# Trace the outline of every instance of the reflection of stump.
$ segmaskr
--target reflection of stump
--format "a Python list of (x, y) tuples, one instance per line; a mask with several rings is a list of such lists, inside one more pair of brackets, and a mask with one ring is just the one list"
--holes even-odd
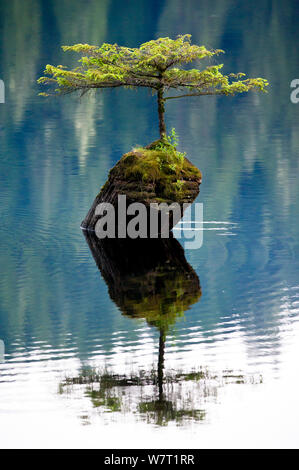
[(149, 324), (153, 325), (166, 332), (169, 325), (175, 323), (177, 317), (182, 315), (190, 306), (199, 300), (201, 292), (198, 276), (185, 259), (183, 248), (175, 238), (161, 239), (138, 239), (134, 240), (128, 239), (109, 239), (99, 240), (93, 233), (84, 231), (85, 237), (95, 260), (108, 286), (110, 297), (125, 315), (146, 319)]
[[(149, 221), (149, 210), (150, 204), (158, 204), (165, 203), (169, 205), (175, 202), (179, 204), (181, 216), (182, 216), (187, 204), (191, 204), (195, 199), (199, 192), (199, 186), (201, 182), (201, 173), (188, 159), (183, 156), (179, 158), (176, 153), (170, 153), (158, 151), (155, 146), (159, 144), (159, 141), (152, 144), (145, 149), (137, 150), (125, 154), (110, 172), (107, 181), (95, 199), (88, 213), (81, 224), (81, 228), (91, 231), (95, 231), (96, 224), (100, 217), (96, 212), (97, 206), (101, 203), (110, 203), (114, 208), (117, 216), (118, 200), (118, 195), (126, 196), (126, 206), (132, 203), (137, 202), (144, 204), (146, 208)], [(169, 222), (169, 231), (178, 220), (173, 220), (171, 212)]]

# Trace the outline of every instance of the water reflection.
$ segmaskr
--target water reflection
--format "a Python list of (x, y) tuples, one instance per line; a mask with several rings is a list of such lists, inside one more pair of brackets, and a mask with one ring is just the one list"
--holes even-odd
[[(201, 368), (187, 372), (169, 370), (164, 372), (163, 360), (165, 345), (160, 338), (158, 367), (147, 371), (141, 369), (138, 373), (124, 374), (114, 374), (105, 369), (101, 371), (90, 368), (83, 368), (77, 377), (66, 377), (64, 381), (59, 384), (59, 394), (74, 394), (78, 397), (80, 393), (91, 400), (93, 407), (103, 412), (133, 413), (137, 418), (155, 425), (164, 426), (173, 421), (178, 425), (185, 425), (192, 422), (205, 420), (207, 416), (207, 402), (217, 403), (219, 388), (229, 384), (261, 384), (263, 380), (261, 375), (249, 376), (227, 369), (220, 374), (213, 374), (207, 369)], [(90, 424), (90, 418), (87, 413), (80, 416), (84, 424)]]
[(174, 324), (178, 317), (182, 316), (189, 307), (201, 298), (201, 288), (197, 274), (186, 260), (183, 249), (179, 242), (172, 236), (166, 239), (109, 239), (99, 240), (95, 235), (88, 232), (83, 232), (96, 263), (108, 287), (109, 295), (124, 315), (136, 318), (145, 318), (148, 324), (156, 327), (165, 335), (170, 325)]
[[(164, 363), (167, 334), (170, 329), (191, 305), (199, 301), (201, 294), (200, 282), (196, 273), (186, 260), (182, 246), (175, 238), (153, 240), (129, 239), (99, 240), (94, 234), (83, 232), (98, 267), (108, 286), (110, 296), (124, 315), (134, 318), (144, 318), (148, 324), (159, 330), (159, 347), (157, 366), (147, 371), (142, 369), (130, 374), (115, 374), (106, 369), (99, 371), (93, 368), (83, 368), (77, 377), (67, 377), (60, 385), (59, 389), (62, 394), (78, 388), (91, 400), (93, 406), (104, 411), (117, 412), (132, 412), (148, 422), (157, 425), (165, 425), (171, 421), (181, 425), (187, 422), (204, 420), (206, 416), (204, 404), (208, 397), (216, 398), (218, 387), (226, 383), (244, 383), (248, 381), (254, 382), (262, 380), (253, 377), (249, 379), (242, 374), (237, 374), (232, 371), (224, 371), (220, 376), (214, 375), (206, 369), (201, 368), (189, 371), (165, 370)], [(81, 415), (83, 421), (86, 425), (89, 421), (88, 415)]]

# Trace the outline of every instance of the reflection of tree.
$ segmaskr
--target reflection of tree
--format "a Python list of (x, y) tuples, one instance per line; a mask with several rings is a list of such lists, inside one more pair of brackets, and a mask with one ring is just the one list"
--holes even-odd
[[(247, 377), (242, 374), (231, 371), (224, 371), (218, 375), (212, 374), (207, 370), (201, 369), (197, 371), (193, 370), (187, 373), (170, 370), (164, 373), (163, 382), (163, 393), (161, 393), (159, 375), (156, 368), (148, 371), (141, 370), (135, 374), (114, 374), (106, 370), (100, 371), (93, 369), (82, 369), (77, 377), (66, 377), (59, 385), (59, 391), (61, 395), (70, 395), (75, 392), (77, 397), (82, 394), (90, 399), (93, 407), (104, 413), (109, 412), (132, 413), (139, 419), (158, 425), (167, 425), (170, 421), (180, 425), (196, 421), (203, 421), (206, 417), (206, 411), (207, 401), (217, 401), (217, 392), (219, 388), (229, 384), (242, 384), (246, 383), (255, 384), (262, 382), (262, 378), (253, 376)], [(86, 414), (82, 418), (86, 424), (90, 418)]]
[[(207, 389), (211, 395), (215, 395), (216, 386), (212, 385), (207, 388), (206, 381), (210, 378), (208, 373), (201, 371), (197, 373), (193, 372), (189, 374), (175, 373), (165, 374), (164, 394), (160, 394), (160, 380), (156, 369), (148, 371), (139, 371), (139, 374), (124, 375), (112, 374), (105, 370), (101, 373), (94, 370), (82, 370), (78, 377), (68, 377), (59, 385), (60, 394), (69, 393), (78, 389), (84, 391), (84, 395), (90, 398), (93, 406), (103, 411), (132, 413), (137, 414), (139, 418), (158, 425), (165, 425), (171, 421), (181, 424), (191, 420), (196, 421), (205, 419), (205, 411), (200, 406), (200, 399), (207, 398)], [(184, 381), (192, 381), (192, 386), (183, 398), (181, 387)]]
[(139, 411), (148, 415), (154, 414), (158, 424), (173, 420), (182, 420), (185, 416), (202, 419), (204, 414), (200, 410), (177, 408), (176, 393), (169, 393), (165, 395), (163, 388), (164, 378), (164, 359), (166, 336), (169, 327), (175, 323), (177, 318), (182, 316), (191, 305), (199, 300), (201, 293), (198, 277), (190, 265), (186, 261), (183, 248), (172, 235), (166, 239), (108, 239), (100, 240), (93, 234), (89, 232), (83, 232), (96, 262), (108, 286), (111, 299), (116, 303), (124, 315), (136, 318), (144, 318), (149, 325), (156, 327), (159, 331), (159, 350), (157, 370), (139, 377), (132, 377), (128, 378), (108, 375), (100, 377), (100, 386), (97, 391), (91, 390), (87, 391), (95, 406), (103, 406), (120, 411), (121, 403), (119, 398), (107, 396), (106, 391), (112, 387), (152, 384), (157, 385), (158, 395), (146, 401), (139, 399), (138, 404)]
[(60, 384), (61, 393), (72, 390), (72, 387), (83, 387), (85, 395), (90, 398), (94, 407), (113, 412), (135, 412), (140, 418), (159, 425), (165, 425), (171, 421), (181, 424), (187, 421), (203, 420), (206, 414), (202, 403), (208, 398), (216, 396), (218, 387), (228, 382), (242, 383), (246, 380), (243, 375), (236, 375), (232, 372), (223, 374), (219, 377), (211, 375), (207, 370), (200, 369), (187, 372), (165, 371), (164, 360), (167, 331), (189, 307), (200, 299), (201, 291), (198, 277), (185, 258), (183, 249), (175, 238), (150, 240), (112, 239), (100, 240), (91, 232), (83, 232), (96, 262), (108, 286), (110, 297), (118, 306), (123, 314), (132, 318), (144, 318), (148, 324), (159, 330), (159, 350), (157, 367), (149, 371), (141, 370), (130, 375), (113, 374), (106, 370), (101, 372), (91, 369), (83, 369), (77, 377), (70, 377)]
[(185, 259), (183, 248), (175, 238), (170, 233), (170, 238), (162, 239), (109, 239), (99, 240), (93, 233), (83, 231), (94, 258), (108, 286), (111, 299), (116, 303), (124, 315), (136, 318), (144, 318), (148, 324), (157, 328), (160, 332), (159, 343), (159, 354), (157, 374), (160, 407), (164, 403), (163, 388), (164, 355), (166, 336), (169, 327), (175, 323), (191, 305), (198, 301), (201, 295), (199, 280), (195, 272)]

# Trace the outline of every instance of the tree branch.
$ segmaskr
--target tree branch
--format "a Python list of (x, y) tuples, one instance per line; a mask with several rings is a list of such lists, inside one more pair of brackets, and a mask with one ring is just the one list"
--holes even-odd
[(164, 98), (164, 100), (175, 99), (186, 97), (195, 96), (213, 95), (225, 94), (224, 93), (224, 92), (220, 90), (217, 91), (193, 93), (176, 96), (168, 97)]

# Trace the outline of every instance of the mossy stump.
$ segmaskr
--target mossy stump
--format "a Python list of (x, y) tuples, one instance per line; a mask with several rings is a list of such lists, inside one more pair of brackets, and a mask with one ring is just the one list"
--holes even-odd
[[(199, 192), (199, 187), (202, 178), (201, 173), (182, 153), (177, 152), (175, 148), (166, 141), (158, 140), (143, 148), (136, 148), (124, 155), (109, 172), (108, 179), (95, 199), (89, 211), (81, 224), (82, 228), (89, 231), (95, 231), (96, 224), (100, 216), (96, 214), (96, 207), (103, 202), (112, 204), (117, 215), (118, 201), (118, 195), (126, 195), (126, 205), (136, 202), (143, 203), (149, 211), (150, 205), (154, 203), (158, 204), (165, 203), (169, 205), (175, 202), (180, 205), (182, 216), (187, 204), (192, 204)], [(169, 230), (171, 230), (174, 224), (170, 213)]]

